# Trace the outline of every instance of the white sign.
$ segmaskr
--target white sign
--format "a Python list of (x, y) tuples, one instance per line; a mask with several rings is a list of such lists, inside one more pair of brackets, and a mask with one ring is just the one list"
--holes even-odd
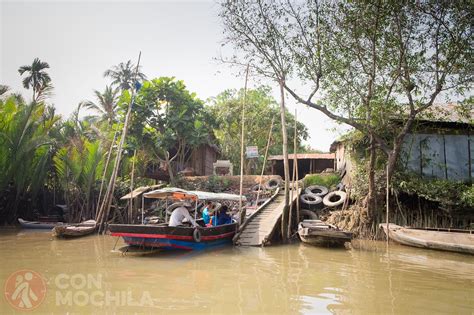
[(258, 151), (258, 147), (256, 146), (247, 146), (246, 149), (246, 154), (247, 158), (255, 158), (259, 157)]

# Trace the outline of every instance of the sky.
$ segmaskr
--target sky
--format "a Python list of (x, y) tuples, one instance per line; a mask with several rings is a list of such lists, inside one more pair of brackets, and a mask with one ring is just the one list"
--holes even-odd
[[(54, 92), (52, 99), (58, 113), (67, 118), (82, 100), (94, 100), (93, 90), (103, 91), (110, 80), (103, 77), (104, 70), (130, 59), (135, 63), (141, 50), (142, 54), (142, 71), (150, 78), (172, 76), (184, 81), (188, 89), (204, 100), (230, 88), (243, 88), (244, 78), (227, 65), (221, 63), (216, 59), (231, 52), (230, 48), (222, 47), (223, 37), (222, 24), (218, 16), (218, 3), (214, 1), (195, 0), (179, 1), (79, 1), (0, 0), (0, 84), (6, 84), (13, 90), (31, 98), (31, 92), (23, 89), (18, 71), (19, 66), (31, 64), (36, 57), (49, 63)], [(307, 126), (311, 138), (305, 143), (314, 149), (328, 151), (331, 144), (344, 130), (318, 111), (296, 103), (292, 98), (287, 97), (287, 109), (293, 113), (297, 107), (298, 120)], [(263, 82), (250, 76), (249, 87), (255, 87)], [(264, 82), (272, 86), (274, 97), (279, 100), (276, 83)]]

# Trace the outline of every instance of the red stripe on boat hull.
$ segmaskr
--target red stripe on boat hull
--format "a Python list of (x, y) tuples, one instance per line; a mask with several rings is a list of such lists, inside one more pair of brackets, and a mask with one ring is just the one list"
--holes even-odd
[[(110, 234), (113, 236), (130, 237), (150, 238), (159, 239), (167, 239), (184, 240), (188, 240), (192, 241), (194, 240), (192, 236), (171, 235), (167, 234), (153, 234), (133, 233), (114, 232)], [(234, 231), (226, 233), (217, 235), (203, 236), (201, 238), (202, 241), (213, 240), (229, 237), (235, 234), (235, 231)]]

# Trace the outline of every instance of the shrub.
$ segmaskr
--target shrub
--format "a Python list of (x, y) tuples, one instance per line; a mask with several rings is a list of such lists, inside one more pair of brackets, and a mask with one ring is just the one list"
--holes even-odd
[(329, 173), (325, 174), (321, 174), (307, 175), (304, 179), (304, 186), (307, 187), (313, 185), (319, 185), (324, 186), (330, 188), (335, 188), (335, 187), (341, 180), (340, 176), (338, 174), (332, 173)]

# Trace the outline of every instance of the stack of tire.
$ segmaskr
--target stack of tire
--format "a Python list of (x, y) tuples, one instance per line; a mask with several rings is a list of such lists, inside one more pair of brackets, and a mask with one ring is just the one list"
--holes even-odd
[(264, 195), (268, 192), (274, 191), (275, 190), (280, 187), (281, 183), (281, 179), (279, 178), (270, 178), (266, 183), (258, 184), (257, 184), (250, 188), (250, 193), (254, 195), (260, 194), (260, 198), (258, 202), (255, 200), (251, 201), (251, 206), (255, 206), (258, 207), (265, 203), (269, 198), (262, 197), (262, 195)]
[(306, 205), (309, 209), (314, 210), (322, 208), (323, 205), (328, 208), (334, 208), (342, 205), (347, 197), (346, 193), (341, 190), (336, 190), (329, 192), (328, 188), (324, 186), (318, 185), (313, 185), (305, 188), (305, 193), (300, 196), (300, 199), (304, 205)]

